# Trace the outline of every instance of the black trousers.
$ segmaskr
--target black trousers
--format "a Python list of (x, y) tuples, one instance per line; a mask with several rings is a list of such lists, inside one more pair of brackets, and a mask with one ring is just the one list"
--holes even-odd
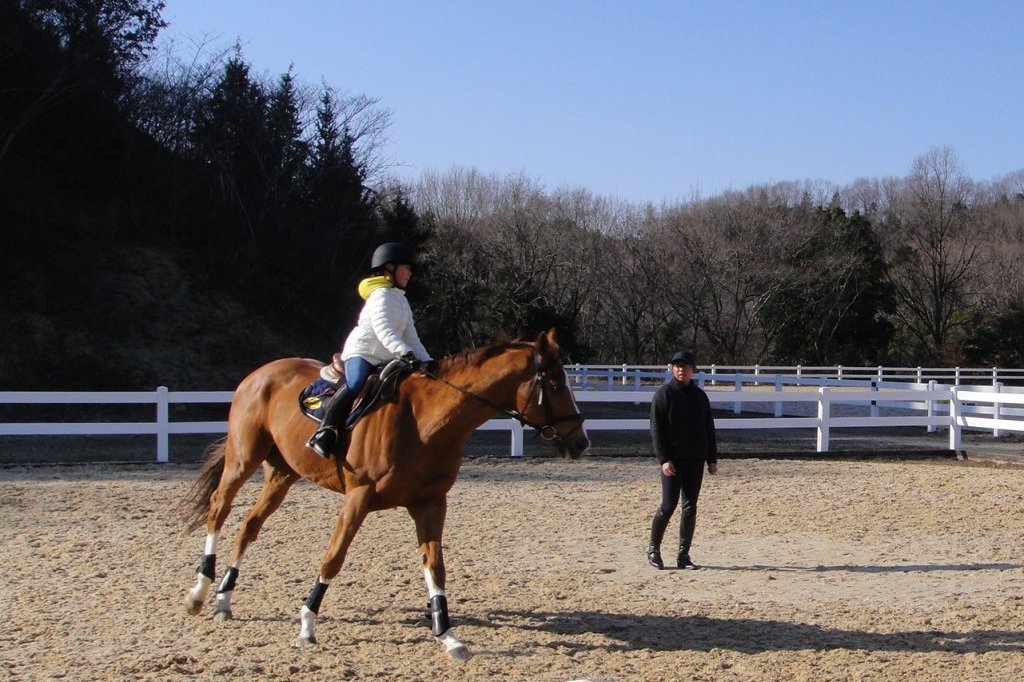
[(661, 473), (662, 500), (659, 512), (662, 518), (662, 523), (667, 524), (680, 501), (681, 505), (679, 541), (679, 553), (688, 553), (691, 545), (695, 529), (697, 512), (697, 504), (702, 482), (705, 463), (701, 461), (676, 463), (676, 476), (667, 476)]
[(662, 500), (660, 509), (662, 514), (667, 518), (673, 514), (680, 500), (682, 501), (682, 513), (685, 515), (696, 512), (698, 498), (701, 488), (705, 463), (701, 461), (693, 462), (675, 463), (676, 471), (676, 476), (666, 476), (661, 473)]

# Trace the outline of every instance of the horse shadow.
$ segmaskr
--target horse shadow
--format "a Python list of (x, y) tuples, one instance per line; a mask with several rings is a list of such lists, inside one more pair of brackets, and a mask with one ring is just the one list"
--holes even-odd
[[(486, 619), (460, 617), (459, 621), (481, 627), (510, 628), (547, 633), (570, 639), (560, 645), (576, 650), (628, 651), (635, 650), (678, 651), (685, 650), (705, 652), (720, 648), (746, 654), (807, 650), (861, 650), (891, 652), (978, 654), (990, 652), (1024, 652), (1024, 630), (977, 630), (966, 632), (935, 630), (915, 630), (881, 633), (825, 627), (819, 625), (747, 618), (719, 618), (696, 615), (689, 616), (643, 615), (580, 610), (567, 612), (506, 610), (490, 612)], [(618, 643), (599, 644), (583, 641), (580, 636), (598, 634)]]

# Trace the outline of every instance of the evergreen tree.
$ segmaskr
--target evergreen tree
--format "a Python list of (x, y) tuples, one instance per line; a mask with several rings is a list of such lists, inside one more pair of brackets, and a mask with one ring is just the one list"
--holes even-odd
[(788, 257), (789, 281), (764, 308), (763, 315), (777, 331), (772, 342), (772, 356), (775, 362), (797, 364), (877, 364), (883, 361), (894, 330), (889, 319), (895, 307), (892, 286), (886, 281), (886, 268), (878, 241), (869, 222), (857, 212), (849, 217), (839, 206), (828, 209), (819, 207), (813, 211), (810, 236)]
[(316, 318), (321, 331), (336, 337), (353, 324), (361, 302), (356, 294), (357, 285), (369, 266), (370, 253), (380, 238), (375, 196), (365, 184), (364, 174), (354, 160), (352, 137), (338, 119), (337, 104), (330, 89), (321, 94), (317, 108), (310, 156), (304, 172), (303, 193), (304, 199), (295, 235), (303, 261), (300, 278), (306, 304), (321, 312)]
[(251, 273), (260, 246), (261, 232), (259, 222), (264, 191), (265, 168), (261, 155), (261, 141), (265, 139), (267, 97), (261, 86), (250, 78), (249, 69), (236, 47), (236, 53), (225, 65), (223, 73), (200, 117), (194, 136), (193, 150), (198, 160), (209, 171), (211, 209), (216, 227), (210, 236), (218, 242), (222, 253), (235, 255), (232, 269), (242, 276)]

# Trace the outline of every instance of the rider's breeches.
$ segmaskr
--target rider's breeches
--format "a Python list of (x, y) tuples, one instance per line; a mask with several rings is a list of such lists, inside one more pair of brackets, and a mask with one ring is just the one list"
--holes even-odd
[(696, 519), (697, 503), (702, 483), (704, 467), (704, 461), (675, 463), (676, 475), (672, 476), (661, 475), (662, 499), (659, 511), (667, 523), (680, 501), (682, 502), (680, 524), (680, 545), (688, 547), (692, 537)]

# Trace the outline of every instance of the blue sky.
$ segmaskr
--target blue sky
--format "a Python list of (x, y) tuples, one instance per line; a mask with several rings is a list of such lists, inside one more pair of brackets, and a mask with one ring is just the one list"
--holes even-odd
[(638, 203), (672, 202), (770, 182), (820, 179), (843, 185), (856, 179), (907, 175), (913, 160), (935, 146), (952, 146), (972, 178), (986, 181), (1024, 167), (1024, 3), (1019, 0), (760, 1), (454, 0), (444, 2), (375, 0), (166, 0), (164, 36), (181, 45), (204, 37), (223, 47), (239, 41), (254, 73), (277, 76), (291, 65), (306, 84), (325, 82), (341, 93), (375, 96), (394, 116), (385, 153), (402, 164), (392, 172), (405, 179), (456, 165), (498, 174), (523, 172), (547, 188), (584, 187), (593, 193)]

